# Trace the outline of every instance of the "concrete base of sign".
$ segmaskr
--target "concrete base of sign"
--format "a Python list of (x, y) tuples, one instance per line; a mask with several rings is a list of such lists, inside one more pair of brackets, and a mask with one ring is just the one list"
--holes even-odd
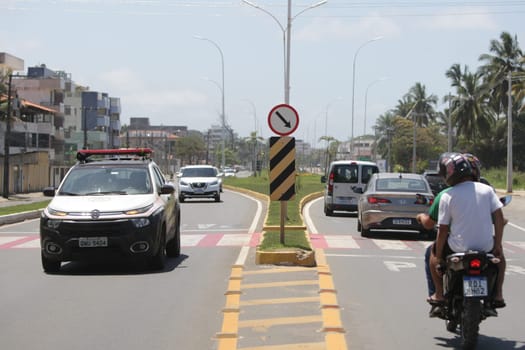
[(316, 266), (315, 251), (310, 251), (299, 249), (293, 249), (288, 248), (284, 249), (271, 251), (264, 251), (256, 250), (256, 259), (255, 263), (259, 265), (266, 265), (264, 264), (275, 265), (298, 266), (312, 267)]

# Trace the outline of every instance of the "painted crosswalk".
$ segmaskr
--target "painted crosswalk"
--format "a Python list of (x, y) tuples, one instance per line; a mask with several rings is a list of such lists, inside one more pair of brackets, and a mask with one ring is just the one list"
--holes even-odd
[[(411, 251), (423, 251), (432, 243), (428, 241), (416, 241), (380, 239), (370, 239), (357, 236), (343, 235), (335, 235), (313, 234), (309, 236), (312, 246), (316, 249), (336, 249), (359, 250)], [(242, 247), (244, 246), (255, 247), (260, 243), (261, 237), (261, 233), (183, 233), (181, 236), (181, 247)], [(11, 249), (40, 249), (40, 243), (38, 234), (32, 234), (30, 235), (0, 235), (0, 250)], [(504, 241), (504, 249), (511, 253), (525, 251), (525, 242), (519, 241)]]

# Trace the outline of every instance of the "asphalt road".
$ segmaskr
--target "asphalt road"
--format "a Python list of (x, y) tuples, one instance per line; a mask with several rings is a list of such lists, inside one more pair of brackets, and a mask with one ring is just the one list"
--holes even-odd
[[(446, 332), (444, 321), (428, 318), (429, 305), (424, 301), (427, 295), (423, 259), (425, 247), (431, 242), (421, 240), (414, 233), (396, 232), (375, 235), (370, 238), (362, 238), (358, 232), (355, 214), (342, 213), (333, 217), (324, 217), (321, 198), (306, 206), (304, 215), (310, 218), (308, 228), (313, 231), (312, 241), (324, 251), (333, 274), (349, 349), (431, 349), (456, 348), (460, 345), (458, 335)], [(516, 196), (504, 212), (510, 221), (505, 230), (505, 250), (508, 263), (504, 292), (508, 307), (501, 310), (499, 317), (486, 320), (481, 324), (479, 349), (508, 349), (525, 348), (525, 339), (521, 328), (516, 326), (520, 323), (525, 310), (525, 305), (522, 301), (522, 292), (525, 287), (525, 218), (523, 214), (525, 207), (525, 196)]]

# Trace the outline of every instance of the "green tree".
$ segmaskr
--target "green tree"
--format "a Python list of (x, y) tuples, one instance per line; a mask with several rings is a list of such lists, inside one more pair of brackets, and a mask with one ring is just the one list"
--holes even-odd
[(189, 135), (179, 138), (176, 143), (176, 156), (182, 160), (183, 165), (192, 164), (197, 164), (205, 159), (205, 154), (206, 148), (204, 140), (202, 136), (197, 133), (190, 133)]
[(418, 82), (412, 87), (411, 87), (407, 95), (405, 95), (408, 106), (411, 106), (410, 111), (406, 114), (400, 114), (403, 116), (410, 119), (415, 118), (416, 124), (419, 127), (427, 126), (435, 120), (435, 113), (436, 115), (435, 107), (438, 101), (438, 97), (432, 94), (427, 96), (426, 86)]
[(508, 72), (524, 72), (524, 67), (523, 53), (519, 46), (518, 40), (516, 35), (513, 37), (509, 32), (502, 32), (500, 35), (500, 40), (491, 40), (489, 48), (490, 53), (483, 54), (478, 57), (480, 61), (485, 63), (479, 68), (480, 73), (485, 76), (492, 98), (492, 105), (498, 116), (505, 115), (508, 102), (507, 96), (508, 90), (508, 83), (507, 76)]
[[(397, 116), (394, 120), (394, 136), (392, 139), (392, 161), (398, 171), (412, 171), (413, 134), (414, 124), (412, 120)], [(445, 137), (437, 132), (438, 125), (434, 125), (426, 128), (417, 128), (416, 140), (417, 172), (421, 172), (428, 168), (429, 160), (437, 158), (443, 147)]]
[(462, 71), (460, 64), (455, 64), (446, 72), (446, 76), (450, 79), (452, 87), (456, 88), (455, 95), (446, 96), (444, 100), (449, 102), (450, 108), (449, 112), (452, 119), (452, 123), (456, 129), (458, 137), (463, 144), (470, 147), (484, 137), (488, 137), (495, 122), (494, 113), (490, 105), (489, 100), (488, 90), (483, 82), (481, 72), (471, 73), (466, 65)]

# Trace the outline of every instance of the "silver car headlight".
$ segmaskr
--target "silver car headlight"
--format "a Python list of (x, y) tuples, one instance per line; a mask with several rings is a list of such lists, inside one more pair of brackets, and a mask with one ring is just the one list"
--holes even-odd
[(218, 185), (219, 183), (219, 181), (217, 180), (213, 181), (209, 184), (212, 185)]
[(188, 186), (188, 183), (185, 181), (181, 180), (180, 179), (179, 184), (184, 186)]

